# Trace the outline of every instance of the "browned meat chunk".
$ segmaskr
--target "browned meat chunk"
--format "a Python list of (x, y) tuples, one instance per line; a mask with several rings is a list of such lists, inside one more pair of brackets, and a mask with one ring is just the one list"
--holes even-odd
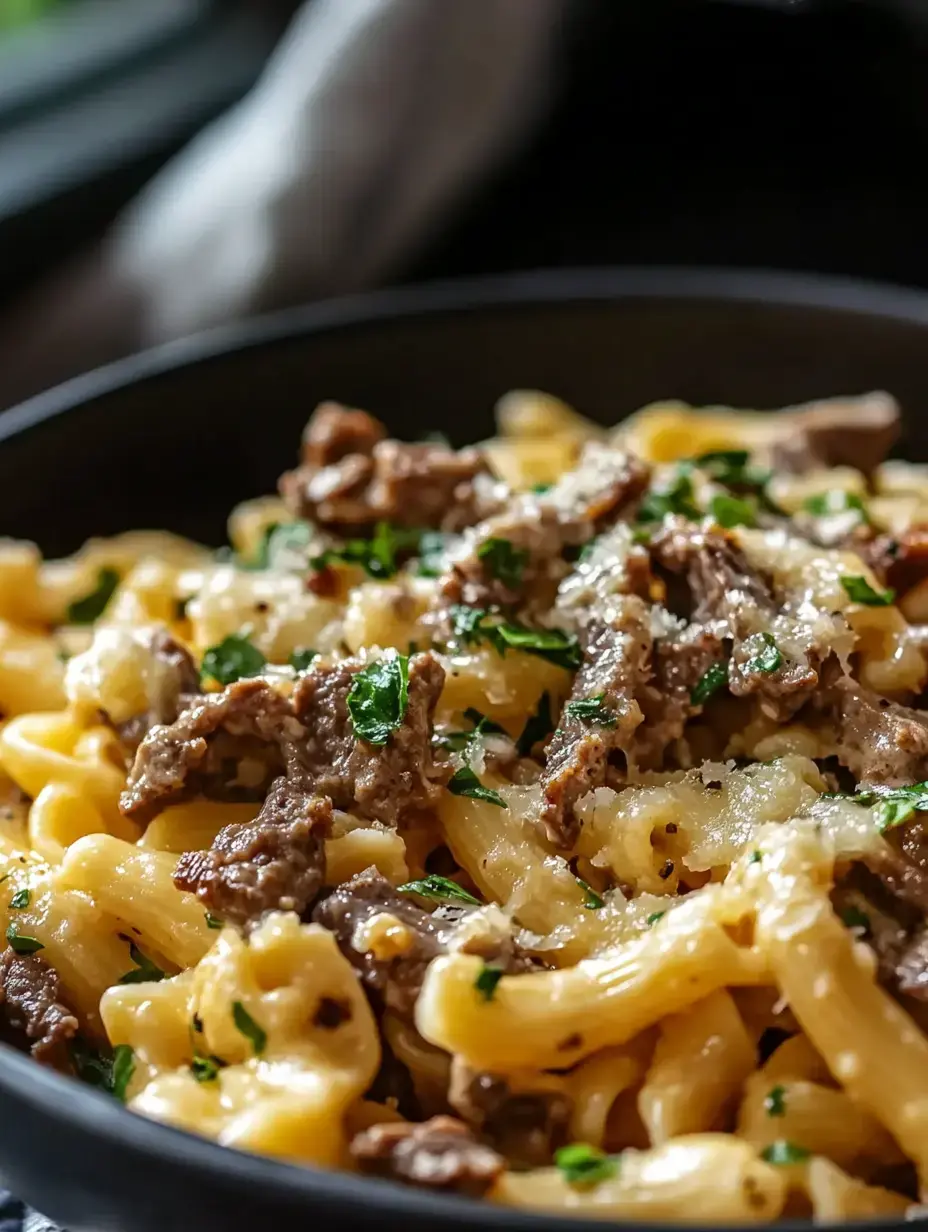
[(710, 668), (724, 661), (726, 651), (722, 640), (715, 631), (703, 625), (691, 624), (676, 635), (656, 639), (653, 648), (651, 681), (638, 692), (638, 699), (644, 718), (634, 735), (630, 757), (640, 769), (659, 769), (667, 749), (683, 735), (688, 720), (701, 709), (702, 703), (693, 701), (694, 691)]
[(274, 782), (259, 814), (253, 822), (229, 824), (219, 832), (209, 850), (187, 852), (180, 858), (173, 878), (178, 889), (196, 894), (209, 912), (225, 922), (244, 927), (268, 911), (291, 910), (302, 913), (312, 904), (322, 887), (325, 873), (325, 840), (331, 825), (332, 804), (329, 799), (316, 797), (306, 785), (281, 777)]
[(849, 677), (842, 677), (821, 690), (815, 699), (815, 707), (824, 713), (839, 760), (860, 781), (884, 784), (905, 784), (924, 780), (928, 775), (928, 714), (905, 707), (871, 692)]
[(430, 652), (410, 657), (408, 671), (408, 704), (403, 722), (383, 748), (356, 738), (347, 705), (348, 692), (362, 664), (352, 660), (313, 670), (300, 679), (293, 696), (294, 711), (307, 732), (301, 759), (319, 794), (329, 796), (336, 808), (357, 810), (366, 817), (395, 827), (401, 814), (435, 805), (445, 771), (432, 764), (431, 731), (435, 707), (444, 684), (445, 672), (437, 658)]
[(871, 540), (854, 544), (885, 586), (892, 587), (898, 596), (902, 596), (928, 578), (928, 526), (914, 525), (897, 535), (879, 535)]
[(773, 464), (777, 469), (800, 472), (820, 467), (850, 466), (867, 473), (872, 472), (884, 459), (900, 434), (901, 416), (898, 404), (887, 393), (875, 392), (856, 398), (837, 398), (818, 401), (779, 412), (777, 419), (782, 423), (782, 434), (775, 439), (771, 452)]
[(75, 1016), (60, 1000), (59, 977), (54, 968), (37, 955), (18, 955), (9, 947), (0, 956), (0, 1018), (13, 1033), (30, 1043), (33, 1056), (44, 1063), (61, 1066), (65, 1059), (65, 1045), (77, 1034), (79, 1025)]
[(425, 1188), (445, 1190), (478, 1198), (489, 1190), (505, 1167), (505, 1160), (489, 1147), (477, 1142), (469, 1129), (459, 1121), (447, 1116), (438, 1116), (421, 1123), (384, 1123), (375, 1125), (355, 1136), (350, 1146), (351, 1154), (363, 1171)]
[(149, 699), (149, 709), (117, 726), (117, 731), (130, 763), (143, 739), (154, 726), (174, 723), (185, 708), (193, 703), (201, 691), (198, 669), (190, 653), (163, 629), (153, 631), (150, 640), (150, 647), (158, 669), (155, 675), (156, 684)]
[(459, 530), (482, 517), (481, 502), (473, 481), (490, 472), (482, 452), (472, 447), (457, 451), (432, 441), (408, 444), (384, 438), (384, 428), (368, 415), (326, 403), (313, 416), (304, 436), (303, 465), (281, 477), (280, 490), (289, 511), (337, 533), (354, 534), (372, 529), (379, 520), (406, 527)]
[(229, 800), (255, 800), (263, 798), (271, 781), (285, 768), (298, 767), (304, 730), (293, 714), (289, 701), (261, 680), (246, 679), (235, 682), (222, 692), (202, 697), (172, 724), (153, 728), (141, 743), (119, 804), (123, 813), (145, 823), (170, 804), (198, 795)]
[(506, 1077), (473, 1070), (456, 1057), (452, 1064), (448, 1099), (451, 1106), (476, 1133), (504, 1156), (512, 1165), (525, 1168), (545, 1166), (551, 1162), (554, 1150), (566, 1142), (572, 1108), (570, 1098), (557, 1091), (515, 1091)]

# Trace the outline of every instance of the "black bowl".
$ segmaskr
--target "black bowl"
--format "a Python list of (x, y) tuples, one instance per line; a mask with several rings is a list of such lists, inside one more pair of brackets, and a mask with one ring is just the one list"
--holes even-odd
[[(315, 402), (330, 396), (375, 411), (401, 436), (414, 438), (438, 427), (460, 443), (489, 434), (493, 400), (512, 387), (538, 387), (557, 393), (593, 417), (610, 423), (641, 404), (662, 397), (767, 408), (825, 395), (885, 388), (898, 395), (906, 411), (909, 455), (928, 457), (928, 297), (907, 291), (769, 274), (644, 270), (575, 272), (395, 291), (301, 310), (147, 354), (78, 379), (0, 417), (0, 531), (37, 540), (50, 554), (70, 551), (88, 536), (138, 527), (165, 527), (218, 543), (227, 511), (237, 500), (272, 489), (278, 473), (293, 462), (300, 430)], [(112, 1101), (0, 1047), (0, 1176), (15, 1192), (74, 1231), (107, 1229), (111, 1232), (234, 1232), (304, 1228), (310, 1220), (348, 1232), (402, 1222), (404, 1228), (571, 1229), (603, 1225), (551, 1220), (243, 1155), (130, 1114)]]

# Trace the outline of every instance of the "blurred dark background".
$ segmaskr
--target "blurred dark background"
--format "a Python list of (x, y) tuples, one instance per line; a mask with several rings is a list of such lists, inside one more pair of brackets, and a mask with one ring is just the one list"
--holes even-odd
[[(565, 31), (553, 109), (527, 146), (462, 203), (396, 277), (411, 280), (543, 266), (613, 263), (749, 265), (829, 272), (928, 286), (928, 0), (580, 0)], [(69, 257), (87, 248), (150, 177), (205, 124), (250, 89), (297, 4), (283, 0), (0, 0), (0, 310), (7, 309)]]

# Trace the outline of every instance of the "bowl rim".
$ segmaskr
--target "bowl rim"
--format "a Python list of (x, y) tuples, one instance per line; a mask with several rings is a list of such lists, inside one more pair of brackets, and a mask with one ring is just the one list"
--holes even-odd
[[(658, 300), (757, 303), (892, 320), (928, 328), (928, 293), (891, 284), (797, 272), (711, 267), (640, 266), (535, 270), (495, 276), (407, 285), (293, 307), (154, 347), (71, 379), (0, 414), (0, 446), (117, 391), (231, 355), (308, 336), (436, 316), (444, 317), (505, 309), (539, 309), (585, 303)], [(386, 1215), (442, 1222), (453, 1228), (544, 1229), (577, 1232), (603, 1228), (601, 1220), (508, 1207), (403, 1187), (389, 1181), (243, 1152), (128, 1111), (123, 1105), (0, 1044), (0, 1089), (78, 1134), (152, 1156), (185, 1172), (206, 1173), (234, 1191), (242, 1186), (272, 1188), (291, 1201), (331, 1201), (345, 1216), (367, 1214), (374, 1205)], [(851, 1227), (897, 1227), (903, 1220), (854, 1221)], [(649, 1223), (636, 1226), (667, 1230), (678, 1225)], [(807, 1227), (806, 1222), (786, 1221), (780, 1227)]]

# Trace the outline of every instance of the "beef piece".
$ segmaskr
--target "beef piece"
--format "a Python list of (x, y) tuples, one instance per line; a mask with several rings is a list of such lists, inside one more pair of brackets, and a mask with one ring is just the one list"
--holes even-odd
[(13, 1033), (31, 1043), (32, 1054), (40, 1061), (59, 1066), (65, 1061), (65, 1045), (78, 1033), (79, 1024), (72, 1012), (60, 1002), (59, 977), (54, 968), (37, 955), (18, 955), (8, 947), (0, 956), (0, 1016)]
[(923, 927), (908, 940), (898, 957), (895, 966), (895, 981), (897, 990), (901, 995), (911, 997), (920, 1001), (928, 1001), (928, 928)]
[(371, 530), (379, 520), (406, 527), (459, 530), (479, 519), (482, 508), (475, 480), (490, 473), (482, 452), (472, 447), (457, 451), (432, 441), (408, 444), (383, 437), (382, 426), (365, 414), (326, 403), (313, 417), (304, 436), (302, 466), (280, 478), (280, 491), (287, 506), (293, 514), (339, 533), (356, 534)]
[(896, 785), (921, 781), (928, 777), (928, 714), (905, 707), (879, 696), (848, 677), (841, 677), (826, 686), (814, 700), (815, 708), (824, 714), (830, 728), (838, 760), (860, 781)]
[(379, 1123), (355, 1136), (350, 1145), (351, 1155), (363, 1171), (430, 1189), (439, 1189), (475, 1197), (481, 1196), (489, 1190), (505, 1167), (505, 1160), (490, 1148), (477, 1142), (469, 1129), (458, 1120), (447, 1116), (438, 1116), (421, 1123)]
[[(891, 833), (892, 846), (853, 864), (836, 885), (832, 897), (836, 910), (843, 916), (856, 921), (858, 932), (875, 953), (879, 982), (897, 997), (928, 1001), (928, 930), (925, 923), (925, 909), (928, 902), (928, 850), (922, 821), (912, 823), (913, 833), (906, 837), (907, 825)], [(848, 916), (848, 907), (854, 910), (854, 917)], [(909, 860), (914, 846), (916, 859)]]
[[(480, 523), (466, 539), (465, 545), (440, 585), (444, 601), (482, 607), (514, 605), (528, 595), (535, 595), (544, 607), (550, 605), (554, 588), (566, 570), (563, 558), (565, 548), (586, 543), (600, 529), (614, 520), (645, 491), (650, 477), (649, 467), (634, 455), (596, 443), (588, 445), (577, 468), (568, 474), (547, 494), (515, 494), (500, 512)], [(494, 568), (495, 556), (485, 554), (492, 540), (505, 540), (520, 557), (519, 567), (513, 572)]]
[[(447, 920), (437, 919), (414, 904), (408, 896), (399, 894), (373, 867), (342, 884), (316, 906), (312, 920), (334, 934), (343, 953), (355, 968), (365, 988), (381, 997), (387, 1006), (407, 1016), (412, 1013), (428, 964), (446, 949), (454, 925)], [(363, 935), (372, 920), (380, 914), (390, 915), (405, 928), (403, 940), (385, 939), (378, 944)]]
[(928, 526), (914, 525), (897, 535), (885, 534), (867, 539), (862, 537), (851, 544), (864, 558), (884, 585), (895, 590), (898, 596), (902, 596), (928, 578)]
[[(649, 678), (652, 641), (648, 609), (639, 598), (627, 595), (619, 605), (611, 623), (593, 622), (582, 631), (583, 663), (575, 678), (571, 698), (546, 749), (546, 764), (542, 779), (543, 804), (540, 819), (551, 842), (565, 850), (573, 847), (579, 827), (573, 808), (583, 795), (604, 783), (611, 754), (627, 751), (643, 716), (636, 695)], [(614, 720), (610, 726), (597, 723), (570, 711), (570, 704), (601, 696), (603, 707)]]
[(331, 827), (332, 801), (314, 795), (308, 784), (281, 776), (273, 783), (259, 815), (253, 822), (228, 824), (217, 835), (208, 851), (190, 851), (180, 857), (173, 880), (178, 889), (195, 894), (211, 914), (228, 923), (243, 927), (258, 921), (266, 912), (278, 910), (303, 912), (313, 903), (323, 884), (325, 872), (325, 839)]
[(301, 455), (303, 465), (317, 469), (333, 465), (350, 455), (370, 457), (376, 444), (387, 436), (383, 423), (364, 411), (345, 407), (336, 402), (329, 401), (318, 404), (303, 433)]
[(201, 691), (199, 672), (192, 655), (163, 629), (158, 628), (149, 636), (154, 668), (151, 674), (148, 710), (118, 725), (116, 729), (130, 765), (143, 739), (154, 726), (174, 723), (182, 711), (195, 702)]
[(473, 1070), (456, 1057), (452, 1063), (448, 1099), (451, 1106), (476, 1133), (515, 1166), (527, 1168), (545, 1166), (551, 1162), (554, 1151), (567, 1140), (572, 1104), (570, 1098), (558, 1091), (514, 1091), (507, 1077)]
[(818, 401), (778, 412), (771, 449), (771, 459), (775, 469), (799, 473), (821, 467), (849, 466), (869, 474), (882, 462), (897, 439), (901, 429), (901, 416), (898, 404), (887, 393), (875, 392), (856, 398), (837, 398)]
[(293, 694), (294, 711), (307, 733), (301, 758), (319, 793), (330, 797), (335, 807), (359, 812), (366, 817), (394, 827), (405, 812), (435, 806), (445, 771), (432, 762), (431, 729), (435, 707), (446, 677), (443, 667), (431, 652), (411, 656), (408, 669), (408, 703), (404, 720), (385, 746), (374, 746), (356, 737), (348, 709), (346, 697), (362, 664), (352, 660), (315, 668), (300, 679)]
[(226, 800), (260, 800), (266, 795), (270, 783), (283, 769), (300, 767), (301, 746), (307, 734), (294, 716), (289, 701), (259, 679), (238, 680), (218, 694), (204, 696), (187, 709), (171, 725), (154, 727), (141, 743), (120, 801), (121, 812), (145, 823), (170, 804), (199, 795)]
[(629, 756), (638, 768), (659, 769), (669, 746), (682, 737), (688, 720), (702, 709), (702, 704), (693, 701), (693, 691), (711, 667), (724, 661), (726, 652), (722, 638), (712, 629), (703, 625), (691, 624), (675, 635), (656, 639), (653, 646), (652, 663), (652, 679), (638, 691), (637, 699), (645, 718), (635, 732)]

